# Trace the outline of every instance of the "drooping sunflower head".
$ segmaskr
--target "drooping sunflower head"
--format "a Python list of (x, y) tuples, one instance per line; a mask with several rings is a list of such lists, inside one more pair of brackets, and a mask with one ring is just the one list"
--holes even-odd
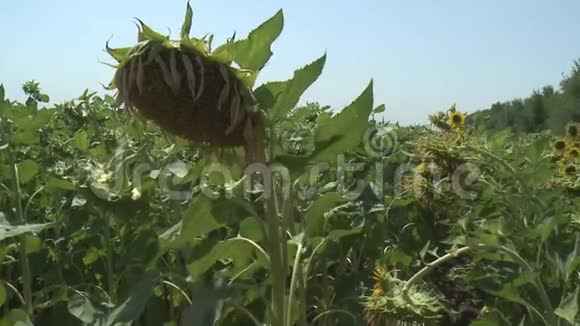
[(461, 129), (464, 125), (465, 121), (465, 117), (463, 113), (456, 111), (454, 112), (450, 112), (448, 120), (448, 124), (453, 128), (457, 129)]
[[(153, 122), (170, 133), (187, 139), (195, 144), (209, 145), (216, 148), (243, 146), (246, 150), (246, 156), (260, 155), (249, 151), (256, 151), (257, 143), (263, 140), (263, 119), (255, 104), (252, 88), (259, 72), (271, 55), (270, 46), (280, 32), (275, 33), (268, 39), (257, 46), (251, 35), (245, 40), (235, 41), (235, 35), (224, 44), (212, 49), (213, 36), (198, 38), (189, 37), (192, 21), (192, 10), (188, 2), (179, 40), (170, 40), (169, 36), (161, 35), (138, 19), (138, 43), (134, 46), (113, 49), (106, 45), (107, 52), (117, 61), (115, 75), (108, 89), (117, 89), (117, 102), (142, 117)], [(271, 29), (272, 21), (276, 24), (283, 19), (280, 11), (266, 23)], [(251, 56), (261, 51), (258, 59)]]
[(575, 140), (578, 139), (580, 132), (580, 124), (576, 122), (569, 122), (566, 126), (566, 136), (570, 138), (571, 140)]

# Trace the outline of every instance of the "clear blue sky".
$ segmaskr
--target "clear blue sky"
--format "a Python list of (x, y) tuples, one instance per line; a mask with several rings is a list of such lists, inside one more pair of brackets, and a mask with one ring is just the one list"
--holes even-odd
[[(385, 118), (406, 124), (426, 121), (428, 114), (457, 102), (458, 108), (469, 112), (488, 107), (496, 101), (522, 97), (548, 84), (557, 86), (563, 74), (569, 71), (573, 61), (580, 58), (580, 0), (496, 0), (476, 1), (454, 0), (365, 1), (265, 0), (225, 1), (193, 0), (194, 22), (192, 32), (196, 37), (212, 31), (220, 43), (237, 30), (238, 37), (244, 37), (253, 28), (282, 8), (285, 14), (285, 29), (273, 48), (275, 54), (261, 76), (260, 81), (288, 79), (295, 69), (314, 60), (327, 51), (328, 59), (323, 75), (303, 97), (303, 101), (315, 101), (341, 108), (354, 99), (373, 77), (377, 104), (384, 103), (387, 107)], [(112, 36), (111, 46), (124, 46), (136, 42), (136, 30), (131, 18), (138, 17), (156, 29), (177, 35), (182, 21), (186, 1), (104, 0), (89, 1), (69, 0), (28, 1), (0, 0), (0, 28), (3, 43), (0, 53), (0, 83), (4, 83), (9, 97), (22, 100), (21, 83), (35, 78), (56, 103), (78, 96), (85, 88), (101, 90), (100, 82), (106, 84), (112, 76), (113, 70), (100, 62), (110, 60), (103, 50), (105, 42)]]

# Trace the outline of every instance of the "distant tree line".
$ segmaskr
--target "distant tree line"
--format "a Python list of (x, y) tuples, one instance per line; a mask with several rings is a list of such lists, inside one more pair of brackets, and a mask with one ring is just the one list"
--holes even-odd
[(546, 86), (539, 90), (534, 91), (530, 96), (522, 99), (516, 99), (506, 102), (498, 102), (492, 105), (489, 109), (477, 111), (467, 116), (466, 122), (477, 128), (492, 131), (497, 131), (509, 128), (517, 132), (530, 133), (548, 129), (555, 134), (563, 133), (565, 125), (570, 121), (580, 122), (580, 61), (575, 61), (570, 74), (565, 76), (560, 83), (560, 87), (557, 91), (551, 86)]

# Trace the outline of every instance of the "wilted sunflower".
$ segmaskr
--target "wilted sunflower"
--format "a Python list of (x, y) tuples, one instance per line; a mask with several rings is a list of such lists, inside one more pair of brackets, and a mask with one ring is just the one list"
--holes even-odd
[(254, 67), (245, 67), (237, 62), (241, 69), (232, 65), (238, 49), (238, 42), (234, 42), (234, 37), (212, 51), (212, 36), (207, 39), (190, 38), (189, 33), (191, 28), (192, 10), (188, 2), (180, 40), (174, 41), (152, 29), (138, 19), (138, 43), (131, 47), (114, 49), (106, 47), (108, 52), (118, 63), (114, 79), (108, 88), (117, 90), (117, 101), (133, 112), (151, 121), (170, 133), (187, 139), (197, 145), (208, 145), (213, 148), (219, 148), (244, 146), (247, 161), (263, 160), (264, 124), (262, 115), (255, 108), (255, 103), (251, 88), (259, 70)]
[(456, 111), (454, 112), (450, 112), (449, 117), (448, 124), (453, 128), (459, 129), (463, 127), (465, 121), (465, 117), (463, 113)]
[(578, 137), (580, 132), (579, 131), (580, 127), (579, 123), (575, 122), (569, 122), (566, 126), (566, 136), (572, 139), (572, 140), (576, 140)]

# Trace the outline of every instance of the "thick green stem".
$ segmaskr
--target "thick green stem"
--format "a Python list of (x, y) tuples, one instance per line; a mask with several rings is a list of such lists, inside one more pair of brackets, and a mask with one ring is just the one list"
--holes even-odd
[[(265, 193), (269, 194), (265, 198), (265, 204), (266, 222), (268, 230), (268, 247), (271, 264), (272, 305), (272, 326), (282, 326), (285, 321), (286, 305), (286, 266), (284, 257), (287, 253), (285, 230), (282, 230), (282, 224), (277, 210), (275, 180), (273, 175), (269, 178), (264, 178), (265, 181), (270, 180), (268, 184), (264, 184), (264, 189), (270, 189)], [(270, 126), (269, 131), (269, 143), (266, 149), (267, 155), (266, 163), (271, 163), (274, 155), (275, 134), (274, 130)]]
[[(24, 235), (19, 237), (20, 241), (19, 251), (20, 261), (22, 271), (23, 285), (23, 291), (25, 303), (25, 310), (32, 320), (34, 313), (32, 295), (32, 278), (29, 260), (26, 252), (25, 243), (26, 236)], [(11, 155), (11, 160), (13, 184), (12, 194), (16, 211), (17, 221), (20, 224), (25, 224), (26, 222), (22, 207), (22, 197), (18, 168), (16, 164), (16, 155), (12, 150)]]
[(107, 284), (107, 290), (109, 295), (112, 299), (114, 304), (116, 302), (116, 293), (114, 277), (113, 260), (113, 249), (111, 243), (112, 239), (110, 229), (110, 219), (109, 215), (105, 215), (105, 224), (104, 237), (106, 252), (106, 262)]
[(299, 272), (301, 269), (301, 261), (303, 246), (301, 242), (298, 245), (297, 251), (294, 262), (292, 275), (289, 293), (287, 306), (286, 321), (286, 326), (292, 326), (292, 305), (294, 298), (298, 280), (300, 276)]
[(286, 276), (285, 269), (283, 265), (282, 244), (282, 240), (280, 232), (280, 221), (275, 209), (274, 198), (271, 196), (266, 199), (266, 208), (269, 244), (269, 255), (271, 259), (271, 273), (273, 313), (273, 326), (279, 325), (283, 325), (285, 310), (285, 289), (286, 291), (285, 280)]

